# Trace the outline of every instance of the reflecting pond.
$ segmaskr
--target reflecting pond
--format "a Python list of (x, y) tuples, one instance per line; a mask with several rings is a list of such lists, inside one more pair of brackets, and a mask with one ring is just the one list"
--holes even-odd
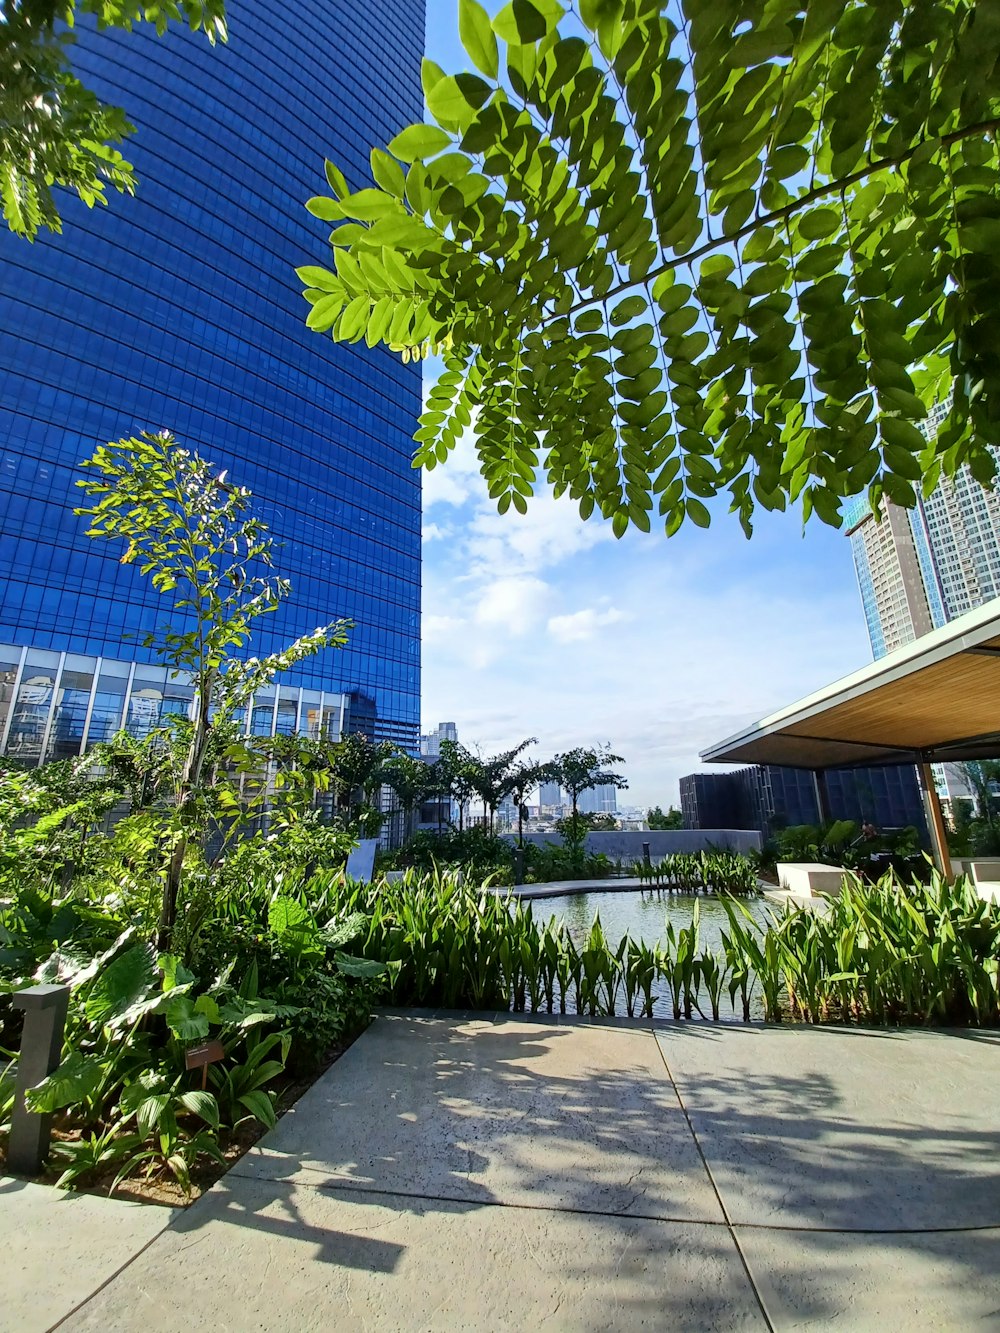
[[(701, 948), (721, 952), (720, 932), (726, 925), (727, 917), (721, 900), (712, 894), (644, 894), (637, 890), (623, 891), (603, 891), (597, 890), (530, 900), (534, 916), (540, 924), (554, 916), (563, 921), (575, 943), (580, 944), (586, 939), (595, 916), (599, 914), (602, 926), (611, 943), (615, 946), (626, 933), (651, 945), (662, 940), (667, 919), (672, 921), (676, 929), (690, 924), (695, 903), (699, 904)], [(766, 923), (768, 903), (763, 898), (741, 899), (756, 920)]]
[[(699, 906), (701, 951), (713, 951), (722, 955), (721, 931), (728, 922), (721, 899), (711, 894), (644, 894), (637, 890), (594, 890), (581, 893), (531, 899), (534, 918), (540, 925), (554, 916), (563, 922), (578, 947), (585, 942), (595, 916), (599, 914), (602, 926), (613, 948), (627, 934), (652, 946), (662, 940), (667, 920), (672, 921), (676, 930), (690, 924), (695, 903)], [(655, 1017), (670, 1018), (669, 994), (666, 981), (658, 978), (653, 987)], [(774, 907), (763, 898), (741, 899), (756, 920), (765, 925)], [(735, 1015), (727, 992), (722, 996), (721, 1013), (723, 1020), (733, 1021)], [(751, 1004), (754, 1017), (762, 1018), (762, 1002), (755, 989)], [(703, 999), (703, 1006), (708, 1013), (707, 1000)]]

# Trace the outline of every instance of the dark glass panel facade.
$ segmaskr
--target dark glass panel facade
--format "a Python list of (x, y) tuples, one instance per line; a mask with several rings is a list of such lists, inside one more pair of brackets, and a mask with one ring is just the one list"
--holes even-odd
[[(700, 829), (726, 828), (759, 830), (765, 838), (777, 830), (798, 825), (819, 823), (816, 789), (811, 771), (772, 765), (758, 765), (735, 771), (686, 775), (680, 779), (680, 796), (685, 828)], [(831, 818), (873, 823), (880, 829), (914, 826), (926, 840), (926, 821), (915, 767), (911, 764), (826, 771), (827, 800)]]
[[(162, 41), (148, 34), (80, 34), (73, 59), (104, 97), (124, 105), (139, 131), (126, 149), (141, 179), (138, 195), (89, 211), (68, 195), (61, 200), (66, 232), (29, 244), (0, 230), (0, 642), (86, 656), (154, 662), (139, 640), (163, 624), (168, 607), (108, 543), (89, 541), (73, 509), (78, 462), (98, 444), (147, 429), (168, 428), (254, 492), (255, 506), (281, 545), (277, 564), (294, 588), (280, 612), (263, 620), (252, 650), (261, 655), (337, 616), (355, 621), (348, 648), (318, 656), (286, 679), (289, 685), (371, 699), (378, 733), (416, 744), (419, 700), (420, 476), (410, 468), (411, 435), (420, 400), (420, 371), (381, 350), (341, 346), (308, 331), (295, 265), (326, 260), (326, 226), (304, 212), (305, 199), (324, 190), (323, 156), (337, 160), (357, 189), (368, 181), (368, 152), (420, 117), (419, 68), (423, 23), (421, 0), (374, 0), (363, 6), (343, 2), (242, 0), (230, 8), (230, 43), (212, 50), (203, 38), (179, 31)], [(45, 741), (31, 726), (58, 686), (39, 667), (14, 703), (9, 747), (31, 756)], [(130, 697), (137, 731), (187, 704), (161, 677)], [(127, 682), (108, 676), (96, 691), (88, 740), (101, 739), (121, 723)], [(84, 686), (68, 678), (51, 721), (71, 748)], [(0, 714), (15, 688), (0, 661)], [(275, 714), (282, 732), (292, 721), (280, 705)]]

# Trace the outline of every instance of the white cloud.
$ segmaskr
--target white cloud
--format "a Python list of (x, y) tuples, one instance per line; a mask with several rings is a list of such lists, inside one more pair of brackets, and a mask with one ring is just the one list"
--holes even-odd
[(422, 501), (424, 514), (433, 506), (444, 504), (459, 507), (474, 498), (478, 499), (487, 494), (485, 484), (480, 476), (478, 459), (475, 452), (471, 433), (467, 432), (459, 440), (445, 463), (423, 472), (422, 481)]
[(614, 607), (602, 611), (592, 608), (586, 608), (576, 612), (553, 617), (548, 620), (548, 632), (557, 640), (564, 643), (584, 641), (593, 638), (599, 629), (618, 623), (628, 618), (625, 613)]
[(484, 585), (479, 592), (476, 600), (474, 619), (479, 625), (496, 626), (513, 635), (523, 635), (537, 623), (551, 599), (551, 590), (545, 582), (532, 576), (517, 576), (497, 579)]
[(423, 524), (422, 531), (422, 540), (424, 543), (445, 538), (448, 534), (448, 530), (437, 524), (432, 522)]
[(630, 787), (620, 802), (644, 806), (677, 802), (677, 778), (702, 767), (697, 752), (861, 665), (870, 657), (847, 542), (831, 537), (829, 562), (806, 561), (801, 538), (788, 532), (787, 572), (777, 573), (773, 543), (737, 544), (712, 560), (693, 558), (662, 538), (641, 546), (623, 542), (579, 552), (546, 573), (491, 577), (487, 566), (467, 564), (468, 548), (479, 540), (473, 524), (445, 555), (440, 542), (426, 550), (425, 588), (424, 721), (428, 727), (445, 718), (455, 720), (463, 739), (490, 752), (506, 748), (528, 735), (539, 736), (539, 758), (576, 745), (608, 740), (625, 758)]

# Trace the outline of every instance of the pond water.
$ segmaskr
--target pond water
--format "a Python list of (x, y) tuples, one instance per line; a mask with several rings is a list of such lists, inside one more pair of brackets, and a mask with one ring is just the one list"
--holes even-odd
[[(639, 891), (595, 891), (533, 899), (531, 904), (536, 921), (543, 924), (553, 915), (564, 922), (575, 943), (579, 945), (585, 941), (595, 916), (599, 914), (602, 926), (612, 945), (616, 946), (625, 934), (651, 945), (662, 940), (667, 920), (672, 921), (676, 930), (691, 923), (695, 902), (699, 904), (701, 949), (722, 952), (720, 931), (726, 927), (727, 919), (721, 900), (712, 894), (643, 894)], [(741, 899), (756, 919), (763, 924), (767, 919), (767, 901), (761, 898)]]
[[(644, 894), (637, 890), (595, 891), (532, 899), (533, 916), (540, 925), (554, 916), (563, 922), (578, 947), (585, 942), (597, 913), (610, 943), (615, 948), (625, 934), (651, 945), (661, 941), (668, 920), (673, 922), (675, 931), (690, 924), (695, 903), (699, 906), (700, 928), (700, 950), (722, 954), (721, 930), (727, 926), (727, 917), (721, 900), (712, 894)], [(657, 979), (653, 986), (655, 1017), (670, 1018), (669, 987), (664, 979)], [(763, 898), (741, 899), (756, 920), (765, 925), (774, 907)], [(721, 998), (720, 1013), (724, 1022), (737, 1019), (727, 990)], [(762, 1001), (755, 988), (751, 1002), (754, 1018), (762, 1018)], [(703, 997), (703, 1008), (709, 1013), (707, 997)]]

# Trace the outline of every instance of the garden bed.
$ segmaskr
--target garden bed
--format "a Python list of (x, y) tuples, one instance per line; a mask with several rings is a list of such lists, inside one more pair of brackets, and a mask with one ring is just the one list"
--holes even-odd
[[(191, 1190), (186, 1194), (176, 1180), (135, 1177), (126, 1178), (113, 1188), (117, 1172), (114, 1167), (99, 1171), (75, 1186), (75, 1192), (119, 1198), (156, 1206), (183, 1208), (194, 1202), (228, 1172), (270, 1130), (258, 1120), (247, 1120), (232, 1133), (220, 1135), (219, 1144), (225, 1165), (210, 1158), (201, 1159), (191, 1171)], [(272, 1086), (275, 1113), (279, 1121), (318, 1080), (327, 1072), (362, 1034), (365, 1028), (359, 1028), (351, 1039), (332, 1048), (311, 1074), (297, 1078), (287, 1077)], [(43, 1174), (33, 1179), (33, 1183), (55, 1185), (61, 1171), (58, 1161), (47, 1166)], [(52, 1144), (71, 1142), (80, 1137), (80, 1132), (60, 1129), (57, 1123), (52, 1132)], [(0, 1169), (6, 1165), (6, 1153), (0, 1146)]]

